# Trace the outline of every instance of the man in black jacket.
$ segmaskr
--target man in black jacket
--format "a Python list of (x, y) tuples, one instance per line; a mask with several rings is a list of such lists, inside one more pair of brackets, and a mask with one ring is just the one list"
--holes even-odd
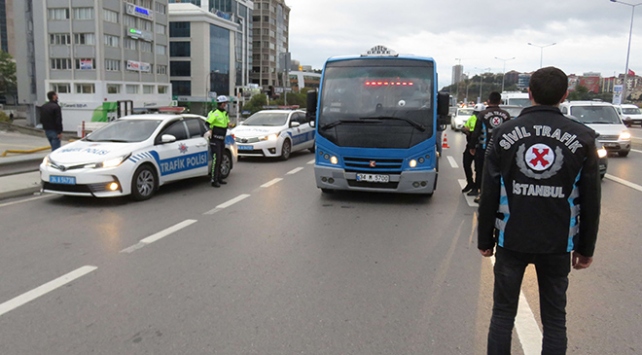
[(61, 146), (62, 130), (63, 132), (61, 108), (58, 104), (58, 97), (55, 91), (51, 91), (46, 94), (49, 101), (40, 108), (40, 121), (51, 146), (51, 150), (54, 151)]
[(597, 236), (600, 211), (600, 180), (594, 130), (564, 116), (557, 107), (567, 96), (567, 76), (558, 68), (548, 67), (537, 70), (530, 78), (529, 92), (533, 106), (524, 109), (519, 117), (506, 123), (495, 129), (486, 156), (483, 173), (478, 230), (478, 248), (483, 256), (490, 257), (496, 244), (496, 255), (493, 311), (488, 337), (488, 354), (510, 354), (512, 333), (524, 271), (528, 264), (534, 264), (537, 274), (540, 298), (540, 310), (543, 327), (542, 354), (565, 354), (567, 346), (566, 327), (566, 293), (571, 265), (576, 269), (585, 269), (591, 264)]

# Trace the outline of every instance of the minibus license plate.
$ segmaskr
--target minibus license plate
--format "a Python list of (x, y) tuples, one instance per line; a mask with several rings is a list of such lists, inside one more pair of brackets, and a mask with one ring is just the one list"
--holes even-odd
[(389, 175), (369, 174), (362, 174), (358, 173), (356, 176), (356, 180), (359, 181), (371, 182), (382, 183), (388, 183), (389, 181)]

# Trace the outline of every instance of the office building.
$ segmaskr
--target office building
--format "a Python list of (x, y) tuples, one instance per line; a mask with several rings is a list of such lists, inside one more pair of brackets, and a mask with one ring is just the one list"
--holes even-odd
[(182, 106), (189, 107), (191, 112), (205, 115), (209, 110), (209, 105), (218, 95), (235, 96), (236, 89), (246, 87), (249, 81), (249, 73), (251, 66), (252, 44), (251, 18), (254, 2), (243, 0), (196, 0), (186, 1), (170, 0), (169, 6), (170, 64), (170, 75), (173, 97)]
[(452, 68), (452, 84), (456, 84), (462, 81), (463, 79), (463, 66), (461, 65), (454, 65)]
[(37, 124), (37, 107), (47, 102), (46, 93), (51, 90), (57, 91), (62, 109), (65, 131), (77, 131), (77, 126), (83, 121), (111, 120), (120, 114), (114, 110), (118, 101), (130, 101), (133, 108), (151, 108), (168, 105), (171, 101), (169, 78), (168, 29), (167, 0), (46, 0), (22, 0), (14, 1), (15, 31), (24, 35), (23, 39), (15, 42), (17, 69), (19, 103), (29, 105), (28, 117), (30, 123)]
[(287, 85), (287, 71), (290, 65), (289, 54), (289, 24), (290, 8), (286, 5), (284, 0), (258, 0), (254, 2), (253, 21), (253, 47), (252, 68), (250, 78), (251, 83), (259, 85), (265, 93), (269, 91), (269, 87), (273, 86), (275, 94), (281, 93)]

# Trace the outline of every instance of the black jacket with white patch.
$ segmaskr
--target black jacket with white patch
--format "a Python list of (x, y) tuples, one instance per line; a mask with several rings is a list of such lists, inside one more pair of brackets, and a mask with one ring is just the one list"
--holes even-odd
[(575, 250), (584, 256), (593, 256), (599, 224), (601, 191), (595, 133), (591, 128), (565, 117), (556, 106), (533, 106), (524, 109), (518, 118), (506, 122), (495, 129), (487, 150), (483, 173), (478, 230), (478, 249), (483, 250), (492, 248), (495, 244), (513, 251), (528, 253), (561, 253)]

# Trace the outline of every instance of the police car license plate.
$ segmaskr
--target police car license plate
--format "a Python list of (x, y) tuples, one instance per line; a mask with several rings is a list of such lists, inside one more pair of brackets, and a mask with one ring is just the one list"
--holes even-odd
[(50, 176), (50, 183), (60, 184), (71, 185), (75, 185), (76, 183), (75, 177), (57, 176)]
[(371, 182), (382, 183), (388, 183), (389, 181), (389, 175), (371, 174), (363, 174), (359, 173), (357, 174), (356, 175), (356, 180), (359, 181)]
[(253, 150), (253, 146), (249, 145), (238, 145), (238, 150)]

